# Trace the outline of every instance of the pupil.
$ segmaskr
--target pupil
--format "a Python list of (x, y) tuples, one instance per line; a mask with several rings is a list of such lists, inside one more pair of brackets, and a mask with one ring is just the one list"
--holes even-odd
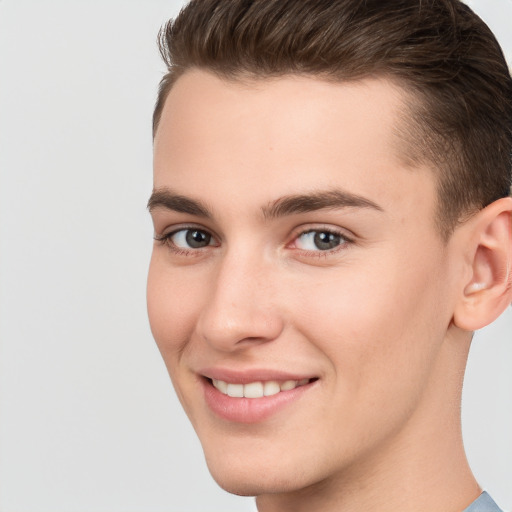
[(331, 249), (338, 246), (341, 241), (341, 236), (334, 233), (324, 232), (317, 232), (314, 237), (314, 242), (317, 248), (322, 250), (326, 250)]
[(204, 232), (196, 230), (188, 230), (186, 236), (186, 240), (188, 245), (192, 248), (197, 248), (204, 247), (209, 245), (211, 239), (210, 235)]

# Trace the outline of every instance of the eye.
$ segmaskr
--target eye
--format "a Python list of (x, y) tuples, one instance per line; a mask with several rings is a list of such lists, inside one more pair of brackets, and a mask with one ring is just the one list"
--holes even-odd
[(334, 249), (350, 241), (340, 233), (334, 231), (324, 230), (311, 230), (303, 233), (298, 236), (294, 244), (297, 249), (308, 251), (326, 251)]
[(175, 245), (181, 248), (193, 248), (195, 249), (205, 247), (211, 244), (211, 235), (207, 232), (196, 229), (183, 229), (178, 231), (173, 234), (172, 239)]
[(212, 235), (206, 231), (196, 228), (184, 228), (164, 235), (155, 237), (155, 239), (164, 243), (175, 249), (187, 250), (194, 249), (200, 249), (208, 246), (215, 245)]

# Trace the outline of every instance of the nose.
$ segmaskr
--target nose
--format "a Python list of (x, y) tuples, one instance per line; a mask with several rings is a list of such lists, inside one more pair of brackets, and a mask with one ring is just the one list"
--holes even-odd
[(277, 338), (283, 330), (284, 322), (275, 301), (276, 276), (269, 263), (264, 263), (263, 258), (234, 251), (230, 254), (226, 255), (218, 265), (209, 285), (211, 292), (208, 296), (196, 324), (197, 334), (207, 343), (218, 350), (228, 352), (271, 341)]

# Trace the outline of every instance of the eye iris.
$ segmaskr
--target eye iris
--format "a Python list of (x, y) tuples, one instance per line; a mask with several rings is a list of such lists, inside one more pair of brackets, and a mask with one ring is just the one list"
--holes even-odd
[(192, 248), (197, 248), (204, 247), (209, 245), (211, 240), (211, 236), (207, 233), (197, 230), (188, 230), (185, 237), (188, 245)]
[(314, 236), (314, 243), (317, 248), (321, 250), (326, 250), (334, 248), (341, 244), (341, 236), (337, 234), (328, 232), (316, 232)]

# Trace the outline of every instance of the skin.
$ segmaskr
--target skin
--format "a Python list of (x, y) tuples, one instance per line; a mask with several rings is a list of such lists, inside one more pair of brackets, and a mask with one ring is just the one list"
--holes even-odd
[[(211, 245), (195, 249), (186, 245), (183, 232), (155, 242), (148, 280), (148, 310), (152, 330), (178, 395), (200, 439), (211, 474), (224, 489), (241, 495), (256, 495), (260, 512), (318, 510), (461, 511), (481, 493), (466, 462), (461, 437), (459, 408), (463, 374), (473, 329), (492, 320), (506, 305), (506, 273), (501, 272), (501, 299), (491, 305), (486, 290), (496, 290), (497, 269), (510, 254), (510, 202), (503, 199), (461, 225), (447, 243), (442, 240), (435, 223), (436, 190), (433, 169), (405, 167), (395, 133), (406, 94), (388, 81), (371, 79), (349, 84), (332, 84), (313, 78), (291, 76), (246, 83), (224, 81), (207, 72), (195, 70), (181, 76), (168, 96), (154, 144), (154, 189), (200, 202), (209, 212), (180, 212), (157, 201), (150, 207), (157, 238), (190, 227), (211, 235)], [(264, 421), (253, 424), (230, 422), (217, 416), (206, 406), (199, 373), (205, 367), (282, 370), (319, 378), (301, 397)], [(271, 207), (291, 195), (307, 195), (340, 189), (371, 202), (374, 206), (349, 206), (269, 215)], [(304, 233), (312, 230), (335, 233), (339, 246), (322, 251)], [(502, 256), (482, 249), (484, 232), (490, 241), (501, 240)]]

